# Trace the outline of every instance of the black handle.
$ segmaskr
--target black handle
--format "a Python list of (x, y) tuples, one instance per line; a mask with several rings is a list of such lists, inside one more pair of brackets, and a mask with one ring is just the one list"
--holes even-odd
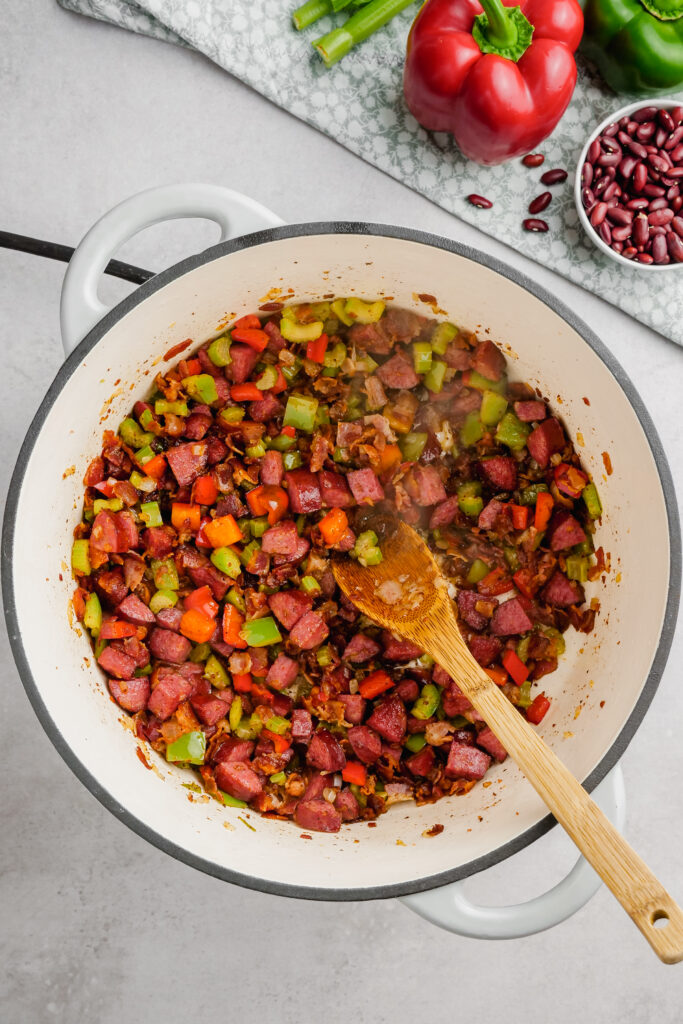
[[(73, 247), (17, 234), (12, 232), (0, 231), (0, 247), (28, 253), (62, 261), (68, 263), (75, 251)], [(106, 266), (105, 273), (139, 285), (153, 277), (154, 273), (132, 265), (113, 259)]]

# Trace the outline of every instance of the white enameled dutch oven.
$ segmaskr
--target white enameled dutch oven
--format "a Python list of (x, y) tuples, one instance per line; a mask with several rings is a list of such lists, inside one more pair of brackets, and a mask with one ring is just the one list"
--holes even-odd
[[(560, 669), (543, 682), (554, 703), (539, 732), (590, 791), (608, 776), (642, 719), (662, 674), (675, 624), (680, 576), (680, 537), (671, 475), (653, 425), (634, 387), (606, 348), (571, 311), (525, 277), (491, 258), (446, 239), (403, 228), (361, 223), (318, 223), (287, 226), (265, 208), (231, 191), (206, 185), (169, 186), (134, 196), (106, 215), (85, 237), (70, 263), (64, 287), (61, 321), (67, 357), (30, 427), (10, 487), (3, 536), (3, 581), (7, 626), (21, 678), (40, 721), (63, 758), (94, 795), (132, 829), (171, 855), (226, 881), (283, 895), (334, 901), (402, 896), (415, 911), (451, 930), (482, 937), (510, 937), (548, 928), (578, 909), (598, 887), (597, 878), (582, 860), (554, 890), (517, 907), (480, 908), (467, 901), (459, 881), (525, 847), (554, 824), (542, 802), (510, 759), (492, 773), (493, 784), (431, 805), (397, 804), (371, 828), (364, 824), (345, 825), (338, 835), (316, 834), (304, 842), (296, 825), (250, 815), (247, 828), (239, 819), (244, 813), (201, 798), (188, 801), (187, 774), (146, 750), (150, 771), (136, 755), (136, 740), (111, 699), (86, 637), (67, 614), (73, 586), (68, 563), (73, 531), (81, 516), (83, 471), (99, 450), (103, 428), (116, 426), (169, 363), (164, 354), (190, 336), (197, 344), (220, 332), (227, 322), (271, 299), (314, 300), (326, 294), (390, 297), (396, 304), (432, 314), (419, 295), (435, 296), (442, 314), (459, 324), (486, 332), (506, 347), (513, 374), (534, 384), (558, 409), (599, 487), (605, 510), (598, 539), (612, 560), (607, 582), (588, 588), (602, 603), (594, 632), (587, 636), (570, 631)], [(97, 300), (97, 284), (108, 260), (123, 242), (145, 227), (166, 219), (193, 216), (218, 221), (223, 241), (157, 275), (110, 311)], [(621, 778), (616, 771), (599, 787), (604, 808), (622, 825)], [(423, 834), (437, 822), (445, 827), (435, 839)], [(614, 471), (607, 476), (601, 453), (608, 452)]]

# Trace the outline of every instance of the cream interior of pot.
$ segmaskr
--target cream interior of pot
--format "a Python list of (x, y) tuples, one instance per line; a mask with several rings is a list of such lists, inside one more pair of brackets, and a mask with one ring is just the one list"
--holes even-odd
[[(18, 619), (30, 670), (50, 717), (75, 756), (119, 806), (167, 841), (204, 860), (262, 883), (281, 883), (319, 889), (361, 888), (415, 882), (472, 862), (515, 838), (546, 815), (545, 806), (511, 761), (496, 767), (466, 796), (445, 799), (433, 805), (397, 804), (375, 824), (346, 824), (338, 835), (312, 834), (303, 840), (298, 826), (223, 806), (187, 788), (195, 776), (166, 762), (146, 747), (147, 769), (136, 754), (137, 741), (109, 694), (84, 632), (68, 616), (73, 587), (68, 563), (73, 530), (80, 517), (83, 473), (99, 450), (103, 428), (115, 428), (137, 399), (145, 397), (170, 348), (188, 337), (198, 344), (218, 332), (230, 317), (252, 311), (267, 299), (310, 300), (331, 294), (382, 297), (431, 316), (433, 309), (417, 296), (435, 296), (442, 317), (486, 334), (506, 348), (512, 375), (536, 385), (560, 414), (599, 487), (605, 511), (598, 537), (611, 563), (611, 573), (586, 589), (602, 603), (594, 632), (588, 636), (569, 631), (560, 669), (542, 682), (553, 704), (539, 731), (580, 779), (585, 779), (607, 753), (638, 700), (658, 644), (669, 582), (669, 540), (662, 488), (648, 441), (633, 409), (614, 377), (578, 333), (553, 311), (519, 285), (473, 261), (423, 243), (378, 236), (327, 233), (272, 241), (215, 258), (167, 284), (123, 316), (82, 360), (49, 411), (32, 452), (18, 506), (14, 554), (14, 574)], [(436, 823), (445, 827), (436, 838), (424, 835)], [(607, 476), (603, 452), (608, 454), (614, 472)]]

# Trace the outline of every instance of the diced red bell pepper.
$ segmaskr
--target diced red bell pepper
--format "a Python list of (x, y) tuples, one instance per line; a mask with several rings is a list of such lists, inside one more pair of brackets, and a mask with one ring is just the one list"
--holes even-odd
[(229, 546), (243, 540), (243, 535), (235, 519), (230, 513), (213, 519), (203, 527), (204, 534), (211, 546), (215, 548)]
[(266, 687), (252, 680), (251, 692), (254, 705), (262, 704), (272, 705), (275, 698), (273, 693)]
[(202, 366), (200, 360), (197, 358), (192, 358), (186, 361), (185, 360), (186, 370), (186, 374), (183, 376), (193, 376), (201, 374), (202, 370)]
[(568, 464), (563, 463), (555, 467), (554, 474), (555, 482), (560, 492), (574, 499), (578, 499), (588, 482), (588, 478), (586, 474), (577, 468)]
[[(288, 383), (281, 369), (279, 363), (277, 366), (276, 364), (277, 378), (276, 384), (269, 390), (273, 394), (278, 394), (288, 389)], [(286, 428), (283, 428), (283, 434)]]
[(244, 619), (240, 612), (231, 604), (226, 604), (224, 608), (223, 621), (222, 625), (223, 639), (225, 643), (240, 649), (244, 649), (248, 646), (245, 640), (241, 637), (240, 632)]
[(329, 343), (329, 339), (326, 333), (322, 333), (316, 340), (308, 342), (306, 352), (306, 358), (317, 363), (322, 364)]
[(503, 655), (501, 660), (505, 668), (515, 683), (520, 686), (525, 682), (529, 674), (529, 670), (525, 664), (519, 657), (513, 649), (507, 649)]
[(163, 476), (166, 469), (166, 459), (164, 455), (160, 453), (145, 463), (141, 466), (142, 472), (147, 476), (157, 480)]
[(171, 508), (171, 522), (175, 529), (179, 531), (190, 531), (195, 532), (200, 529), (201, 521), (201, 510), (199, 504), (190, 504), (174, 502)]
[(548, 524), (554, 505), (554, 500), (551, 494), (544, 492), (540, 492), (537, 496), (535, 511), (534, 525), (537, 531), (543, 531)]
[(194, 484), (192, 493), (193, 501), (206, 506), (212, 505), (216, 502), (218, 495), (218, 488), (213, 476), (209, 475), (198, 477)]
[(248, 693), (252, 691), (252, 677), (250, 673), (237, 673), (239, 674), (232, 673), (233, 688), (239, 693)]
[(359, 691), (362, 697), (367, 699), (371, 699), (386, 691), (395, 685), (393, 680), (385, 670), (376, 670), (368, 675), (359, 685)]
[(274, 485), (261, 485), (247, 492), (246, 498), (251, 511), (256, 516), (267, 515), (269, 525), (274, 525), (285, 516), (289, 507), (289, 498), (287, 492), (284, 488)]
[(364, 786), (367, 780), (367, 771), (365, 766), (359, 761), (348, 761), (342, 770), (342, 779), (346, 782), (360, 786)]
[(205, 527), (213, 520), (208, 516), (201, 517), (200, 527), (195, 536), (194, 541), (197, 547), (211, 548), (211, 545), (205, 533)]
[(538, 695), (527, 709), (526, 716), (528, 721), (534, 724), (538, 725), (543, 719), (550, 707), (550, 701), (543, 693)]
[(287, 425), (282, 427), (281, 433), (286, 436), (293, 438), (297, 437), (296, 436), (296, 428), (289, 425)]
[(216, 626), (214, 619), (209, 617), (195, 608), (191, 608), (183, 614), (179, 628), (181, 634), (196, 643), (207, 643), (214, 634)]
[(244, 328), (249, 329), (261, 329), (261, 322), (256, 314), (246, 314), (236, 320), (231, 330), (231, 334), (236, 329), (240, 329)]
[(266, 728), (263, 728), (260, 735), (273, 743), (275, 754), (283, 754), (291, 745), (291, 739), (271, 731)]
[(213, 598), (209, 586), (205, 585), (193, 591), (184, 598), (184, 605), (186, 609), (196, 609), (209, 618), (215, 618), (219, 610), (219, 606)]
[(501, 686), (505, 685), (508, 679), (508, 674), (504, 669), (494, 665), (483, 670), (492, 680), (496, 685)]
[(532, 599), (538, 588), (534, 582), (535, 578), (533, 572), (527, 568), (523, 568), (514, 573), (513, 580), (518, 590), (527, 598)]
[(264, 331), (260, 329), (250, 328), (233, 328), (230, 333), (233, 341), (246, 344), (257, 351), (262, 351), (267, 347), (269, 340), (269, 335)]
[(120, 639), (135, 636), (137, 633), (137, 628), (134, 624), (110, 618), (103, 621), (99, 633), (99, 639)]
[(259, 401), (263, 399), (264, 393), (253, 383), (248, 383), (236, 384), (231, 387), (230, 394), (232, 399), (239, 402), (252, 401)]
[(512, 504), (510, 505), (512, 516), (512, 520), (513, 528), (517, 530), (525, 530), (528, 524), (529, 514), (529, 507)]
[(318, 524), (321, 533), (327, 547), (338, 543), (348, 528), (348, 517), (342, 508), (335, 508), (329, 511)]
[(113, 484), (116, 482), (113, 478), (109, 478), (93, 485), (94, 487), (108, 499), (112, 497), (113, 493)]
[(480, 580), (477, 586), (480, 593), (489, 596), (494, 596), (506, 592), (511, 589), (511, 581), (507, 572), (504, 568), (500, 567), (493, 570)]

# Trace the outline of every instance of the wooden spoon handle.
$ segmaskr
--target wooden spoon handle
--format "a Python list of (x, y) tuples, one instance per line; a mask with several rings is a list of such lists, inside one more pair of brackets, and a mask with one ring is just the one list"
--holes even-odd
[(624, 839), (573, 775), (471, 657), (458, 637), (449, 632), (458, 628), (453, 618), (447, 627), (438, 632), (425, 630), (420, 637), (423, 647), (452, 677), (504, 746), (582, 853), (622, 905), (662, 961), (670, 965), (683, 960), (683, 912), (642, 860)]

